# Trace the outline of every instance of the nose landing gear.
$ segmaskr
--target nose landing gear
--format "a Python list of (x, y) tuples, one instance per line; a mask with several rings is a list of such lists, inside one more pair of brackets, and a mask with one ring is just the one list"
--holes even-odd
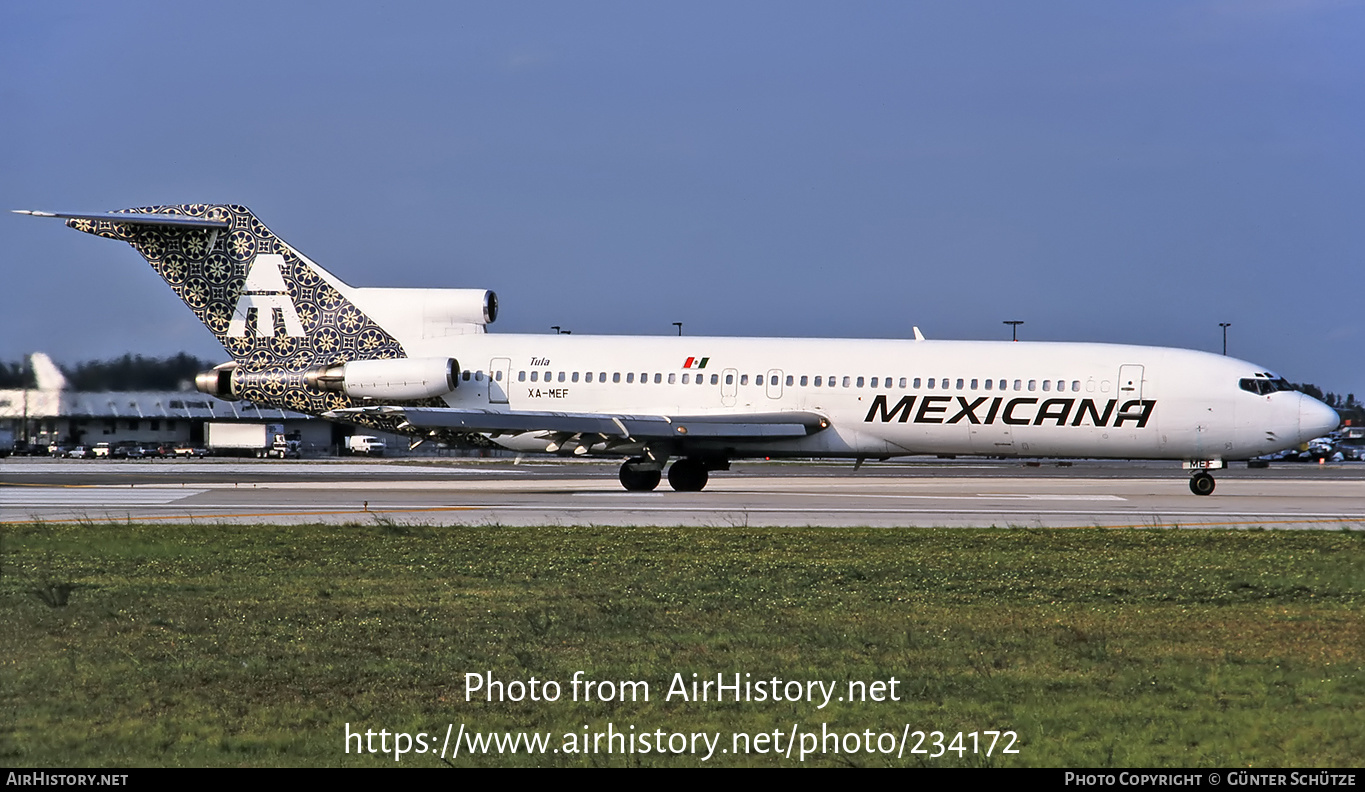
[(1189, 486), (1191, 490), (1195, 495), (1204, 496), (1210, 495), (1215, 490), (1216, 483), (1212, 475), (1206, 472), (1201, 471), (1196, 473), (1191, 477)]

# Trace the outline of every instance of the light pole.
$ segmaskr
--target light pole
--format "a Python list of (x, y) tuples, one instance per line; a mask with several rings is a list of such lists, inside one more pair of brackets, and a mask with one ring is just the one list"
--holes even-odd
[(677, 327), (677, 334), (680, 338), (682, 335), (682, 330), (683, 322), (673, 322), (672, 324)]
[(1220, 322), (1219, 325), (1222, 329), (1223, 339), (1223, 355), (1227, 356), (1227, 329), (1231, 323), (1225, 322)]
[(1004, 320), (1002, 323), (1012, 326), (1012, 341), (1017, 342), (1017, 327), (1025, 322), (1021, 320)]

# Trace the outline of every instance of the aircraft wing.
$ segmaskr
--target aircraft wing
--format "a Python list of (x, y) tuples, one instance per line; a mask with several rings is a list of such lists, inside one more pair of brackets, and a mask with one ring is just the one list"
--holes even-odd
[(745, 439), (802, 437), (829, 427), (828, 419), (818, 414), (807, 412), (789, 412), (676, 416), (527, 411), (502, 412), (476, 409), (426, 407), (374, 406), (334, 410), (324, 413), (323, 417), (345, 420), (350, 416), (370, 415), (401, 418), (411, 427), (423, 429), (453, 429), (497, 435), (539, 431), (579, 434), (591, 434), (635, 440), (654, 440), (665, 438)]

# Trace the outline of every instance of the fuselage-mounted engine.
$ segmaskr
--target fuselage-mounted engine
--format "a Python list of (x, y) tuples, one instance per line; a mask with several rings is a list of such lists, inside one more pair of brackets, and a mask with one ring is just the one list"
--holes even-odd
[(445, 395), (455, 390), (459, 380), (460, 370), (458, 362), (452, 358), (399, 358), (395, 359), (352, 361), (337, 365), (320, 365), (311, 367), (304, 372), (304, 380), (307, 385), (321, 390), (341, 392), (353, 398), (387, 401), (413, 401)]

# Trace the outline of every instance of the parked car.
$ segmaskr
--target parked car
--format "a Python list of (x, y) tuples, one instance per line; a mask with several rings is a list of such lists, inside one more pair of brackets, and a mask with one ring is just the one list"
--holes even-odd
[(133, 441), (125, 441), (115, 444), (110, 453), (110, 459), (142, 459), (145, 455), (140, 443)]
[(93, 458), (93, 451), (90, 446), (78, 445), (66, 450), (63, 456), (67, 458), (82, 459), (88, 459)]
[(101, 442), (94, 445), (91, 450), (91, 458), (101, 459), (100, 458), (106, 459), (110, 458), (113, 446), (107, 442)]
[(175, 448), (172, 444), (147, 443), (142, 445), (143, 455), (148, 458), (168, 458), (174, 456)]

